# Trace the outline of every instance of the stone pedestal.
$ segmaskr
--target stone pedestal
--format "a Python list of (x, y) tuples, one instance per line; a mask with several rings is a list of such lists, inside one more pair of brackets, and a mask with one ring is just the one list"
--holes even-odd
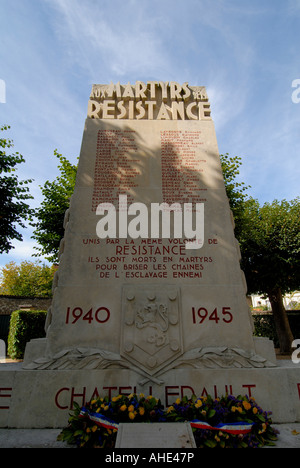
[(132, 370), (125, 369), (95, 370), (91, 369), (79, 370), (23, 370), (20, 364), (1, 364), (0, 369), (0, 427), (21, 428), (61, 428), (66, 426), (71, 411), (75, 401), (82, 406), (88, 401), (98, 396), (115, 396), (119, 394), (144, 393), (145, 395), (152, 394), (161, 401), (167, 407), (183, 396), (190, 396), (194, 393), (198, 396), (209, 394), (213, 397), (220, 397), (226, 394), (253, 396), (259, 405), (265, 410), (273, 413), (272, 419), (274, 423), (300, 422), (300, 375), (299, 368), (290, 361), (278, 361), (279, 366), (271, 368), (237, 368), (199, 369), (191, 367), (183, 369), (170, 370), (162, 375), (155, 381), (148, 379)]

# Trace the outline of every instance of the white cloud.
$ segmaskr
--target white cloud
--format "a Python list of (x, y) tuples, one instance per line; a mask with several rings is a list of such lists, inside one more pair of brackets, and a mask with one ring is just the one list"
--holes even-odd
[[(23, 241), (14, 241), (12, 245), (16, 248), (12, 248), (7, 254), (3, 253), (0, 257), (0, 268), (10, 262), (14, 262), (18, 264), (23, 261), (27, 260), (28, 261), (35, 261), (38, 259), (32, 255), (38, 252), (33, 248), (37, 245), (34, 241), (24, 236)], [(43, 263), (48, 263), (43, 259), (42, 258)]]
[(154, 22), (146, 16), (136, 15), (136, 6), (133, 1), (129, 7), (127, 2), (115, 2), (115, 9), (112, 3), (109, 9), (104, 9), (103, 4), (87, 1), (83, 2), (78, 0), (51, 0), (48, 5), (55, 6), (58, 13), (56, 17), (56, 30), (64, 44), (67, 48), (70, 60), (75, 62), (79, 65), (87, 67), (90, 76), (94, 79), (104, 74), (105, 67), (111, 73), (122, 76), (130, 74), (143, 75), (156, 73), (166, 66), (167, 59), (164, 53), (163, 45), (160, 40), (159, 24)]

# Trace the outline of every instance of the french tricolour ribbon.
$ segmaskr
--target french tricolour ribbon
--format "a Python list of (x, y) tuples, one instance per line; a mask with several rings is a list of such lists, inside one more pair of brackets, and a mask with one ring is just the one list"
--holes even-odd
[(87, 417), (97, 425), (100, 426), (113, 430), (114, 429), (118, 430), (118, 423), (115, 422), (104, 416), (99, 413), (95, 413), (84, 407), (83, 407), (79, 415), (81, 417)]
[[(207, 430), (217, 430), (229, 433), (236, 435), (241, 434), (246, 434), (251, 432), (254, 423), (243, 422), (239, 422), (224, 424), (226, 423), (221, 423), (215, 426), (212, 426), (206, 422), (197, 420), (194, 420), (190, 422), (192, 428)], [(113, 430), (114, 429), (118, 430), (119, 424), (112, 420), (99, 413), (93, 412), (83, 406), (80, 413), (79, 417), (87, 417), (97, 425), (109, 429)]]
[(197, 420), (193, 420), (195, 421), (191, 421), (191, 427), (199, 429), (210, 430), (218, 430), (224, 432), (225, 432), (236, 435), (241, 434), (247, 434), (251, 432), (253, 425), (253, 423), (243, 422), (239, 422), (224, 424), (226, 423), (221, 423), (215, 426), (211, 426), (211, 425), (205, 422)]

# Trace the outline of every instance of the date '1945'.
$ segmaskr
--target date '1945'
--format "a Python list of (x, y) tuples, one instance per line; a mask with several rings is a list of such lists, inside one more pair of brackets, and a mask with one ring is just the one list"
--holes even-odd
[(209, 312), (206, 308), (202, 307), (198, 308), (192, 307), (192, 316), (193, 324), (201, 324), (207, 319), (210, 321), (215, 321), (216, 325), (220, 320), (226, 323), (228, 323), (232, 322), (233, 318), (230, 307), (223, 307), (219, 312), (218, 308), (214, 308), (213, 312)]

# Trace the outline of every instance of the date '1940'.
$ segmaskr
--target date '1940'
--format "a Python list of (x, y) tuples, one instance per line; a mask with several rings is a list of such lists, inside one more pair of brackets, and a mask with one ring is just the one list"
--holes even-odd
[(91, 308), (86, 312), (80, 307), (76, 307), (74, 308), (68, 307), (66, 317), (66, 324), (74, 324), (80, 320), (88, 322), (89, 324), (95, 321), (102, 324), (107, 322), (110, 318), (110, 310), (105, 307), (100, 307), (95, 310)]
[(207, 319), (211, 321), (215, 321), (216, 325), (221, 320), (226, 323), (228, 323), (232, 322), (233, 318), (230, 307), (223, 307), (219, 312), (218, 308), (214, 308), (213, 312), (209, 312), (206, 308), (202, 307), (200, 307), (197, 311), (195, 307), (192, 307), (192, 316), (193, 324), (201, 324)]

